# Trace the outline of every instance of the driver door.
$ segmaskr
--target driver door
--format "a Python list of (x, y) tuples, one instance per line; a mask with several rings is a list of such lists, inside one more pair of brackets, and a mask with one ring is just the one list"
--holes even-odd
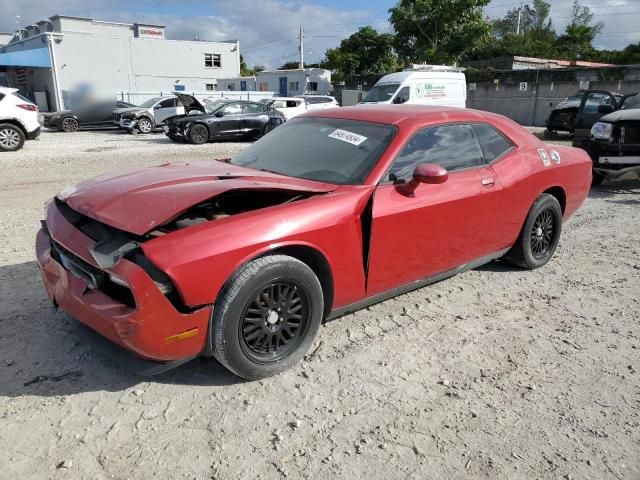
[(216, 136), (221, 137), (233, 137), (241, 134), (242, 123), (244, 118), (242, 104), (239, 102), (230, 103), (224, 106), (221, 111), (222, 115), (215, 123), (216, 129)]
[(589, 139), (592, 126), (605, 114), (598, 112), (598, 108), (602, 105), (609, 105), (615, 110), (617, 106), (616, 98), (611, 93), (606, 91), (593, 90), (585, 93), (576, 116), (574, 134), (574, 144)]
[[(486, 161), (471, 125), (450, 124), (426, 128), (420, 131), (408, 142), (390, 169), (389, 183), (380, 185), (376, 191), (373, 204), (367, 296), (373, 295), (434, 276), (495, 252), (499, 246), (501, 185), (493, 169)], [(399, 183), (410, 180), (413, 171), (420, 163), (437, 163), (449, 171), (449, 179), (443, 184), (422, 184), (410, 195), (404, 193)]]

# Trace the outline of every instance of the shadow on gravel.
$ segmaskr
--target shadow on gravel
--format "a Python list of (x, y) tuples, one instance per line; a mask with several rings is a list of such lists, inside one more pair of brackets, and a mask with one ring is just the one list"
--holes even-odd
[(75, 321), (62, 312), (56, 312), (45, 296), (36, 262), (30, 262), (0, 266), (0, 296), (3, 300), (0, 307), (0, 396), (15, 397), (26, 395), (49, 397), (104, 390), (114, 392), (126, 390), (144, 382), (196, 386), (224, 386), (244, 382), (240, 378), (233, 375), (216, 361), (208, 358), (196, 359), (175, 369), (154, 377), (141, 377), (128, 372), (125, 367), (116, 364), (82, 342), (76, 332)]
[[(610, 180), (597, 187), (592, 188), (589, 194), (589, 198), (604, 199), (612, 198), (622, 194), (640, 194), (640, 179), (635, 178), (633, 179)], [(624, 200), (620, 201), (616, 201), (613, 203), (634, 204), (638, 202), (635, 200)]]

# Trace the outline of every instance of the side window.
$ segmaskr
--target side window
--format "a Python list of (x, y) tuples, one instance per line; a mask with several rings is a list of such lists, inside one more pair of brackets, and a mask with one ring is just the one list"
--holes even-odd
[(236, 103), (232, 103), (224, 107), (223, 113), (225, 116), (232, 115), (237, 115), (242, 113), (242, 107), (240, 104)]
[(418, 132), (405, 146), (401, 154), (395, 161), (389, 173), (389, 179), (393, 181), (410, 179), (416, 166), (423, 163), (431, 163), (438, 164), (451, 171), (485, 164), (482, 151), (476, 139), (471, 125), (456, 124), (425, 128)]
[(407, 86), (401, 89), (396, 96), (393, 101), (394, 104), (402, 104), (406, 102), (410, 99), (410, 88), (411, 87)]
[(178, 99), (173, 99), (169, 98), (171, 99), (164, 100), (159, 103), (156, 108), (171, 108), (175, 106), (175, 100), (177, 100)]
[(615, 107), (615, 101), (612, 96), (606, 94), (593, 92), (595, 93), (589, 93), (586, 99), (583, 110), (583, 113), (591, 114), (596, 113), (599, 105), (611, 105)]
[(483, 152), (485, 161), (489, 163), (493, 161), (512, 148), (512, 144), (500, 133), (491, 126), (485, 123), (480, 123), (476, 124), (471, 124)]
[(296, 100), (287, 100), (286, 103), (286, 108), (295, 108), (299, 106), (302, 103)]
[(242, 109), (244, 110), (242, 110), (244, 114), (253, 114), (262, 113), (264, 110), (263, 106), (259, 104), (249, 103), (245, 103), (247, 104), (243, 104)]

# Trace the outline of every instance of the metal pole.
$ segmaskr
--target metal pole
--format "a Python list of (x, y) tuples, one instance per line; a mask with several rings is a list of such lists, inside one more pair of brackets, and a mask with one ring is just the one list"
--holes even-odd
[(299, 46), (300, 56), (299, 67), (300, 69), (304, 69), (304, 31), (302, 26), (300, 26), (299, 39)]
[(520, 33), (521, 18), (522, 6), (522, 2), (518, 10), (518, 16), (517, 23), (516, 34), (519, 35)]
[(54, 92), (56, 100), (56, 111), (62, 111), (64, 107), (62, 100), (62, 93), (61, 93), (57, 68), (55, 52), (55, 47), (54, 49), (55, 42), (53, 38), (51, 33), (47, 33), (46, 35), (49, 48), (51, 64), (51, 68), (53, 76), (54, 86)]

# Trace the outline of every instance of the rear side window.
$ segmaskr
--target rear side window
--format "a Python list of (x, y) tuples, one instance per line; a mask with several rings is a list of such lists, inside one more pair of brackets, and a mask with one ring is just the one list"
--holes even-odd
[(411, 177), (416, 166), (422, 163), (431, 163), (438, 164), (451, 171), (478, 166), (485, 165), (483, 153), (477, 141), (471, 125), (455, 124), (424, 128), (415, 135), (407, 144), (400, 155), (395, 161), (390, 171), (389, 179), (393, 181), (402, 180), (407, 180)]
[(163, 101), (158, 104), (157, 108), (171, 108), (176, 106), (177, 102), (177, 98), (173, 99), (168, 99)]
[(490, 163), (508, 151), (514, 146), (501, 134), (491, 126), (485, 123), (472, 124), (473, 130), (482, 149), (486, 163)]

